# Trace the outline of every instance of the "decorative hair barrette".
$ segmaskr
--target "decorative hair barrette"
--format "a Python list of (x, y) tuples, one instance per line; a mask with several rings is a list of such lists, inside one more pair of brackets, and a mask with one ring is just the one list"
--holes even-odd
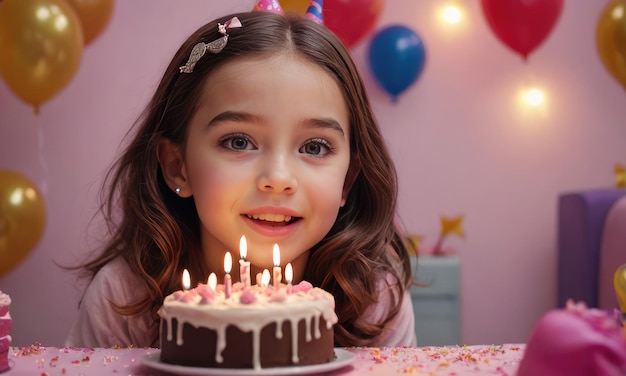
[(194, 46), (186, 63), (184, 66), (179, 67), (180, 73), (192, 73), (195, 65), (205, 54), (207, 51), (216, 54), (222, 51), (228, 42), (228, 29), (243, 27), (240, 21), (237, 17), (233, 17), (233, 18), (223, 24), (224, 25), (218, 23), (218, 32), (223, 35), (223, 36), (209, 43), (200, 42)]

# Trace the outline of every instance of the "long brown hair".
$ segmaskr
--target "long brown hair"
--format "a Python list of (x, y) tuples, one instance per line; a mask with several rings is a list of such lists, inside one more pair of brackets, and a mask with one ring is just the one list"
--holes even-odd
[[(277, 15), (265, 12), (249, 12), (222, 17), (201, 27), (187, 39), (174, 56), (148, 106), (126, 136), (131, 138), (126, 148), (107, 175), (102, 190), (100, 211), (108, 225), (110, 239), (96, 258), (82, 266), (91, 279), (108, 262), (119, 256), (124, 258), (133, 272), (145, 281), (148, 289), (148, 296), (128, 306), (114, 307), (121, 314), (152, 313), (157, 323), (156, 313), (165, 296), (178, 289), (182, 268), (189, 268), (194, 281), (206, 279), (207, 271), (203, 261), (199, 235), (199, 219), (192, 198), (179, 198), (165, 185), (157, 158), (157, 145), (163, 137), (184, 148), (189, 122), (196, 109), (207, 77), (219, 66), (238, 57), (254, 55), (272, 55), (287, 51), (298, 54), (325, 69), (337, 82), (342, 91), (350, 113), (351, 161), (345, 184), (350, 188), (347, 200), (330, 232), (312, 249), (305, 273), (308, 281), (329, 291), (335, 296), (339, 322), (335, 329), (335, 342), (339, 347), (365, 343), (380, 334), (384, 325), (397, 314), (399, 304), (394, 304), (383, 323), (369, 323), (360, 319), (366, 309), (378, 299), (376, 289), (379, 283), (373, 276), (391, 275), (398, 283), (394, 295), (401, 297), (412, 281), (409, 258), (394, 221), (397, 195), (397, 179), (394, 167), (372, 112), (363, 83), (347, 50), (328, 29), (302, 17)], [(222, 24), (236, 15), (243, 24), (242, 28), (230, 30), (227, 46), (218, 54), (207, 54), (198, 61), (191, 74), (181, 74), (178, 69), (185, 64), (195, 44), (219, 39), (218, 23)]]

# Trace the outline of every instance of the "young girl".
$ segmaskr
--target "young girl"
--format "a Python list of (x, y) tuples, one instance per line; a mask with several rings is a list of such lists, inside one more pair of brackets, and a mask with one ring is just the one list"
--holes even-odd
[(412, 305), (407, 291), (412, 281), (409, 258), (394, 222), (397, 191), (396, 173), (371, 110), (363, 83), (346, 48), (322, 25), (302, 17), (254, 11), (220, 18), (203, 26), (187, 39), (172, 59), (152, 99), (139, 121), (131, 142), (107, 177), (102, 211), (110, 226), (111, 238), (99, 255), (83, 266), (91, 280), (81, 302), (78, 318), (68, 337), (67, 345), (86, 347), (133, 346), (137, 347), (158, 346), (158, 317), (156, 313), (165, 296), (180, 288), (182, 270), (188, 268), (195, 284), (222, 270), (225, 251), (237, 253), (241, 236), (246, 235), (252, 274), (273, 266), (272, 251), (274, 242), (280, 245), (282, 265), (292, 262), (295, 282), (306, 280), (334, 294), (339, 322), (335, 327), (335, 346), (416, 346)]

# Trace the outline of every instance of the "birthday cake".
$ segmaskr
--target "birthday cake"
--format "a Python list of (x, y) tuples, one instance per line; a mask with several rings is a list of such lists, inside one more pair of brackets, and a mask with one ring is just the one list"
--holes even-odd
[(333, 326), (338, 320), (334, 310), (335, 304), (333, 295), (304, 281), (296, 285), (281, 284), (277, 286), (254, 285), (245, 287), (240, 283), (232, 284), (232, 291), (225, 292), (224, 284), (211, 287), (207, 284), (200, 284), (195, 288), (176, 292), (166, 297), (158, 313), (161, 319), (160, 333), (161, 361), (170, 364), (197, 367), (226, 368), (248, 368), (257, 369), (273, 367), (298, 366), (327, 363), (335, 358), (334, 349)]
[(9, 350), (11, 342), (10, 329), (11, 331), (12, 320), (9, 311), (9, 307), (11, 303), (10, 296), (0, 291), (0, 372), (3, 372), (9, 369), (8, 358)]
[(626, 375), (626, 335), (617, 313), (587, 307), (584, 303), (575, 303), (568, 301), (565, 309), (554, 309), (545, 314), (536, 324), (526, 345), (525, 352), (516, 376), (553, 375), (581, 376), (596, 375)]

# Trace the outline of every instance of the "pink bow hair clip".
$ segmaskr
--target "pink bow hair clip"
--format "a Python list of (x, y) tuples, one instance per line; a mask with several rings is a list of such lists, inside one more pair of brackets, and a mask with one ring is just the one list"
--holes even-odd
[(218, 32), (223, 35), (223, 36), (209, 43), (199, 42), (194, 46), (186, 63), (184, 66), (179, 67), (180, 73), (192, 73), (195, 65), (206, 53), (207, 51), (216, 54), (222, 51), (227, 44), (229, 36), (227, 32), (229, 29), (242, 27), (240, 20), (236, 17), (233, 18), (223, 24), (224, 25), (218, 23)]

